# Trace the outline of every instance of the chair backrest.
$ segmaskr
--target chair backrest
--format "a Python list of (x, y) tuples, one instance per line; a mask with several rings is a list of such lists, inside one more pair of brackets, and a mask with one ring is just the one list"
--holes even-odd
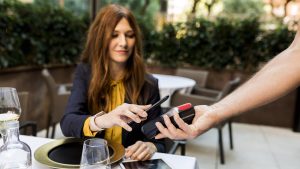
[(201, 87), (205, 87), (208, 75), (208, 71), (201, 70), (197, 70), (185, 69), (179, 68), (177, 69), (175, 74), (179, 76), (190, 78), (196, 81), (197, 86)]
[(177, 106), (187, 102), (192, 104), (193, 105), (210, 105), (218, 101), (223, 98), (237, 88), (240, 82), (240, 78), (238, 77), (234, 78), (236, 79), (231, 80), (223, 87), (222, 91), (216, 92), (218, 93), (216, 96), (212, 97), (194, 94), (181, 93), (180, 91), (175, 91), (171, 98), (170, 104), (173, 108), (173, 106)]
[(21, 108), (21, 115), (19, 119), (20, 123), (19, 130), (20, 134), (27, 135), (31, 135), (36, 136), (37, 132), (37, 125), (35, 121), (30, 121), (33, 120), (29, 118), (28, 111), (29, 96), (29, 92), (25, 91), (20, 91), (22, 92), (18, 92), (18, 96)]
[(48, 90), (49, 100), (50, 98), (49, 112), (53, 112), (54, 110), (55, 104), (54, 106), (55, 102), (55, 97), (57, 94), (57, 85), (54, 79), (50, 73), (49, 73), (48, 69), (43, 69), (42, 71), (42, 75), (46, 83), (46, 85)]
[(21, 115), (19, 120), (21, 121), (28, 120), (26, 117), (28, 116), (27, 114), (29, 113), (28, 110), (29, 96), (29, 92), (25, 91), (20, 91), (22, 92), (18, 92), (18, 96), (21, 108)]
[(235, 77), (234, 79), (229, 81), (223, 88), (222, 90), (218, 95), (216, 99), (217, 101), (220, 100), (233, 91), (239, 86), (241, 80), (240, 77)]
[(42, 72), (42, 76), (44, 77), (48, 91), (49, 99), (49, 107), (47, 127), (49, 128), (49, 126), (59, 122), (61, 119), (63, 115), (70, 93), (71, 92), (59, 92), (60, 86), (62, 86), (61, 84), (57, 84), (54, 79), (47, 69), (43, 69)]

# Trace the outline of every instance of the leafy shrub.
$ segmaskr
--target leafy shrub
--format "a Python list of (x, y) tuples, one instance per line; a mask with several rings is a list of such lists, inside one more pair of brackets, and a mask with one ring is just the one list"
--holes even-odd
[(180, 26), (179, 34), (178, 37), (180, 41), (180, 46), (181, 52), (180, 50), (181, 60), (182, 62), (194, 65), (204, 65), (204, 62), (209, 67), (210, 62), (207, 56), (209, 56), (211, 53), (210, 49), (211, 45), (211, 37), (213, 25), (213, 23), (206, 20), (202, 18), (201, 18), (191, 22), (189, 22)]
[(269, 60), (281, 51), (288, 47), (294, 36), (295, 32), (288, 30), (286, 26), (282, 25), (273, 31), (260, 29), (261, 22), (260, 24), (258, 17), (236, 18), (220, 17), (213, 21), (202, 18), (197, 19), (189, 22), (176, 25), (169, 25), (160, 32), (155, 34), (152, 33), (153, 37), (147, 39), (147, 44), (152, 44), (144, 49), (148, 57), (151, 56), (155, 63), (160, 63), (163, 65), (173, 67), (179, 66), (187, 64), (204, 68), (221, 69), (235, 69), (251, 71), (256, 70), (260, 63)]
[[(165, 25), (161, 31), (156, 31), (153, 25), (144, 21), (148, 18), (138, 17), (137, 18), (144, 36), (144, 53), (145, 59), (148, 64), (158, 64), (164, 66), (174, 67), (185, 65), (199, 66), (204, 68), (223, 69), (255, 70), (261, 62), (267, 61), (286, 48), (287, 48), (296, 33), (288, 30), (286, 26), (282, 25), (273, 31), (260, 29), (261, 25), (258, 18), (253, 16), (244, 18), (222, 17), (211, 20), (200, 18), (184, 23)], [(69, 12), (60, 8), (47, 5), (41, 5), (23, 4), (13, 0), (0, 1), (0, 68), (13, 67), (23, 65), (38, 65), (62, 63), (63, 64), (73, 64), (77, 61), (83, 46), (83, 41), (89, 23), (86, 18), (84, 19), (75, 16)]]
[(288, 28), (286, 26), (282, 25), (272, 31), (264, 31), (258, 41), (256, 50), (262, 62), (265, 62), (271, 59), (278, 54), (288, 47), (291, 43), (293, 39), (295, 36), (295, 32), (293, 31), (288, 30)]
[[(151, 59), (153, 59), (155, 64), (156, 63), (157, 63), (163, 66), (168, 66), (173, 67), (177, 66), (180, 51), (179, 42), (176, 38), (176, 29), (173, 25), (169, 24), (164, 27), (164, 29), (160, 32), (152, 33), (153, 36), (151, 38), (155, 41), (152, 47), (150, 47), (154, 50), (151, 52)], [(145, 49), (148, 50), (149, 48)]]
[(20, 3), (16, 1), (5, 1), (0, 4), (0, 68), (10, 67), (22, 65), (39, 65), (60, 63), (67, 64), (75, 63), (80, 53), (82, 46), (82, 40), (85, 35), (84, 33), (87, 27), (87, 26), (83, 21), (78, 18), (73, 16), (71, 13), (61, 9), (48, 6), (40, 6)]

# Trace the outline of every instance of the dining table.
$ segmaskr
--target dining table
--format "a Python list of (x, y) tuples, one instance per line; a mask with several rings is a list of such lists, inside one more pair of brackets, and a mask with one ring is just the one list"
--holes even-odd
[(168, 107), (170, 106), (170, 102), (172, 95), (176, 90), (180, 90), (181, 93), (191, 93), (192, 90), (196, 83), (196, 81), (192, 79), (185, 77), (177, 76), (173, 75), (157, 74), (153, 74), (154, 77), (158, 79), (158, 84), (161, 98), (167, 95), (171, 96), (170, 97), (167, 101), (162, 104), (161, 103), (161, 107)]
[[(195, 157), (183, 156), (171, 154), (161, 153), (155, 153), (152, 157), (151, 159), (161, 159), (168, 165), (173, 169), (199, 169), (197, 161)], [(50, 169), (51, 167), (45, 165), (40, 163), (34, 158), (34, 154), (37, 149), (41, 146), (55, 140), (56, 139), (52, 139), (39, 137), (30, 136), (20, 135), (20, 140), (28, 144), (32, 152), (32, 168), (30, 169)], [(121, 164), (120, 162), (113, 165), (112, 164), (112, 169), (122, 169)], [(3, 144), (2, 140), (0, 140), (0, 146), (4, 145)]]

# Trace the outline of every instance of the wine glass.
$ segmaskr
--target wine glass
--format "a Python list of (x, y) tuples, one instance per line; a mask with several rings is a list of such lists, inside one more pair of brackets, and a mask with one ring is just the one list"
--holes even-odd
[(4, 126), (5, 123), (11, 121), (16, 121), (18, 120), (21, 113), (21, 109), (17, 92), (15, 88), (5, 87), (0, 87), (0, 130), (2, 130)]
[(98, 138), (92, 138), (94, 139), (89, 139), (84, 141), (83, 147), (81, 160), (80, 165), (80, 169), (109, 169), (111, 168), (110, 163), (110, 158), (108, 146), (106, 140)]

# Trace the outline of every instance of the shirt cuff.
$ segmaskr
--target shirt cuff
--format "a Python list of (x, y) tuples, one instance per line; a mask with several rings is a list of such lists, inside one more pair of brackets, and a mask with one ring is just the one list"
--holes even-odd
[(86, 119), (84, 123), (83, 130), (83, 132), (84, 136), (91, 137), (95, 137), (98, 132), (96, 130), (95, 132), (91, 131), (90, 126), (91, 117), (90, 117)]

